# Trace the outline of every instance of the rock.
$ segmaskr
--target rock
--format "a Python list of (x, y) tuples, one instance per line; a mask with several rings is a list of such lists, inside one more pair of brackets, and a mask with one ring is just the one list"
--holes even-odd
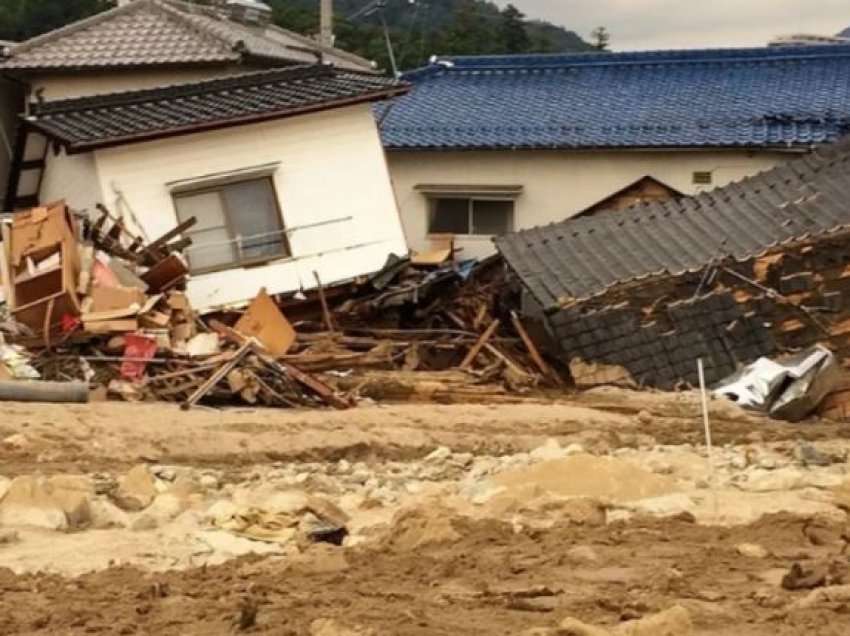
[(473, 463), (474, 459), (474, 455), (471, 453), (456, 453), (451, 456), (451, 464), (459, 468), (467, 468)]
[(155, 530), (158, 526), (158, 521), (154, 516), (149, 514), (144, 510), (128, 523), (128, 528), (133, 531), (146, 531)]
[(155, 519), (158, 525), (166, 523), (172, 520), (189, 508), (189, 503), (186, 498), (182, 497), (175, 493), (171, 492), (167, 492), (157, 496), (148, 508), (143, 512)]
[(90, 478), (80, 475), (54, 475), (47, 480), (52, 492), (52, 496), (65, 513), (69, 526), (73, 528), (83, 527), (90, 523), (91, 519), (90, 503), (94, 496), (94, 485)]
[(434, 463), (439, 463), (444, 462), (450, 458), (452, 453), (448, 447), (443, 446), (439, 447), (426, 456), (424, 459), (425, 462)]
[(747, 468), (748, 464), (748, 460), (745, 454), (736, 453), (732, 458), (729, 463), (730, 467), (736, 470), (743, 470)]
[(344, 459), (341, 459), (337, 464), (336, 469), (336, 473), (342, 475), (348, 474), (351, 470), (351, 463)]
[(62, 506), (53, 496), (53, 491), (45, 477), (27, 476), (15, 478), (10, 485), (8, 492), (0, 505), (0, 526), (28, 526), (56, 530), (66, 530), (69, 525), (65, 511)]
[(345, 626), (333, 619), (317, 619), (311, 623), (310, 630), (310, 636), (376, 636), (376, 632), (372, 629), (356, 628), (350, 628)]
[(350, 478), (353, 483), (361, 485), (365, 485), (370, 479), (372, 475), (368, 470), (364, 469), (360, 469), (353, 472)]
[(553, 636), (611, 636), (611, 632), (606, 629), (593, 626), (582, 622), (574, 618), (566, 618), (560, 624), (558, 630), (553, 633)]
[(564, 449), (564, 455), (567, 456), (577, 455), (584, 454), (587, 452), (584, 446), (580, 444), (576, 443), (572, 443)]
[(695, 506), (694, 502), (689, 496), (680, 493), (644, 499), (635, 502), (627, 506), (630, 510), (647, 514), (654, 516), (665, 517), (674, 516), (692, 510)]
[(759, 467), (766, 470), (773, 470), (777, 468), (777, 463), (775, 459), (771, 457), (764, 457), (759, 460)]
[(14, 543), (20, 540), (19, 535), (17, 531), (6, 529), (8, 530), (0, 530), (0, 545), (5, 545), (9, 544)]
[(663, 612), (620, 625), (615, 632), (616, 636), (688, 636), (693, 633), (693, 628), (690, 614), (686, 608), (677, 605)]
[(3, 444), (9, 448), (16, 450), (22, 450), (30, 445), (30, 441), (23, 433), (15, 433), (3, 439)]
[(803, 610), (829, 603), (846, 603), (850, 602), (850, 585), (836, 585), (821, 588), (811, 592), (805, 597), (791, 604), (788, 609), (795, 610)]
[(781, 587), (787, 590), (812, 589), (826, 585), (829, 573), (829, 569), (828, 565), (824, 563), (808, 566), (804, 566), (799, 563), (793, 563), (787, 574), (782, 578)]
[(832, 458), (828, 455), (820, 451), (810, 444), (805, 443), (801, 443), (794, 449), (794, 456), (803, 466), (827, 466), (833, 463)]
[(599, 561), (599, 557), (595, 550), (588, 546), (575, 546), (566, 551), (567, 558), (572, 561), (582, 563), (594, 563)]
[(90, 502), (90, 510), (91, 528), (96, 529), (123, 528), (129, 527), (130, 519), (126, 512), (119, 508), (111, 502), (104, 499), (96, 498)]
[(199, 485), (203, 488), (210, 490), (217, 490), (220, 485), (218, 478), (213, 475), (206, 474), (199, 477)]
[(119, 482), (119, 486), (113, 496), (116, 504), (121, 508), (128, 511), (139, 511), (150, 505), (158, 493), (154, 479), (145, 465), (141, 464), (131, 469)]
[(230, 500), (219, 500), (212, 504), (205, 512), (203, 516), (204, 521), (220, 526), (229, 521), (238, 514), (240, 508)]
[(761, 545), (749, 543), (743, 543), (736, 546), (737, 552), (741, 555), (748, 558), (761, 559), (767, 558), (769, 556), (769, 552)]
[(177, 478), (177, 471), (173, 468), (165, 466), (154, 466), (150, 472), (158, 478), (165, 481), (172, 482)]
[(543, 506), (545, 510), (557, 511), (563, 518), (573, 524), (592, 527), (599, 527), (605, 525), (607, 518), (607, 510), (605, 505), (598, 500), (584, 497), (557, 500)]
[(762, 469), (755, 469), (750, 472), (747, 480), (736, 484), (738, 488), (751, 492), (771, 492), (796, 490), (804, 487), (806, 482), (801, 471), (797, 469), (789, 467), (771, 471), (766, 471)]
[(529, 455), (533, 461), (541, 461), (554, 460), (563, 458), (565, 454), (559, 443), (556, 439), (550, 438), (541, 446), (531, 451)]
[(196, 535), (196, 540), (205, 545), (219, 558), (213, 561), (221, 562), (249, 554), (265, 555), (270, 554), (279, 554), (283, 551), (280, 545), (273, 542), (257, 541), (233, 535), (229, 532), (221, 530), (203, 530)]
[(453, 522), (457, 515), (452, 510), (436, 507), (423, 507), (404, 510), (396, 514), (389, 529), (386, 542), (396, 549), (413, 552), (426, 546), (455, 543), (463, 536), (456, 530)]
[(645, 410), (641, 410), (637, 415), (637, 419), (639, 423), (646, 426), (652, 424), (653, 420), (653, 416), (649, 412)]

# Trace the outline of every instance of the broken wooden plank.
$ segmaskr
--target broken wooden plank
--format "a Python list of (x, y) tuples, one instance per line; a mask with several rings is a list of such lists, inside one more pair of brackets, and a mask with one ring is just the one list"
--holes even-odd
[(559, 385), (563, 384), (560, 377), (545, 361), (529, 335), (515, 311), (511, 311), (511, 318), (513, 325), (523, 342), (532, 360), (544, 376), (549, 378)]
[(184, 410), (188, 410), (193, 406), (218, 384), (222, 379), (228, 375), (252, 348), (253, 344), (251, 340), (247, 340), (235, 353), (229, 361), (224, 363), (180, 406)]
[(260, 350), (261, 344), (253, 338), (248, 338), (244, 335), (216, 320), (210, 320), (210, 327), (226, 338), (236, 343), (242, 343), (253, 346), (253, 350), (264, 364), (278, 373), (282, 373), (292, 378), (300, 384), (308, 388), (316, 394), (327, 404), (341, 410), (350, 408), (352, 404), (336, 395), (332, 388), (323, 382), (288, 363), (276, 360), (271, 356)]
[(475, 359), (493, 335), (499, 326), (500, 323), (500, 319), (495, 319), (480, 337), (470, 350), (459, 367), (462, 370), (469, 368)]

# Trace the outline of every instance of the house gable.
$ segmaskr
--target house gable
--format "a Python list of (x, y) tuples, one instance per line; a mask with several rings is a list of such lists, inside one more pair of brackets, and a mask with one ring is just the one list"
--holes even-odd
[(607, 210), (615, 211), (622, 210), (638, 203), (647, 203), (684, 197), (683, 193), (649, 175), (641, 178), (577, 213), (575, 217), (592, 215)]

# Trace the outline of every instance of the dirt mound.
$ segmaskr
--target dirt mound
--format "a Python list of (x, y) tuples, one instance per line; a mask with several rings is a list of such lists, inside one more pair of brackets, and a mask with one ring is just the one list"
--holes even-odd
[(559, 496), (593, 497), (621, 503), (669, 494), (677, 490), (676, 483), (673, 479), (650, 472), (629, 462), (611, 457), (599, 457), (586, 454), (580, 454), (561, 459), (542, 462), (528, 467), (501, 473), (493, 479), (494, 483), (504, 487), (509, 495), (521, 497), (529, 497), (548, 492)]

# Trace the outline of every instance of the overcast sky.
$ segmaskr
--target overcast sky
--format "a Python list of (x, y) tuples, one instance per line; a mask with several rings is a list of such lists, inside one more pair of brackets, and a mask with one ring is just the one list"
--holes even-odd
[[(514, 4), (531, 18), (543, 18), (571, 29), (587, 39), (595, 26), (605, 25), (612, 34), (612, 49), (617, 50), (640, 50), (666, 48), (689, 48), (762, 45), (777, 35), (800, 32), (832, 35), (850, 26), (850, 1), (846, 0), (512, 0)], [(497, 0), (503, 6), (510, 0)]]

